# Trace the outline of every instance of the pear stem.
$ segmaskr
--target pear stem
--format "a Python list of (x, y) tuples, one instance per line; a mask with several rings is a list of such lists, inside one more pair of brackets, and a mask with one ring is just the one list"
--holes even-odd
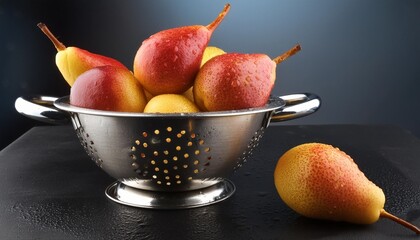
[(279, 56), (273, 59), (273, 61), (277, 64), (281, 63), (283, 61), (289, 57), (295, 54), (299, 51), (301, 50), (301, 46), (298, 44), (296, 45), (290, 49)]
[(385, 218), (387, 218), (398, 223), (411, 230), (415, 232), (416, 234), (420, 234), (420, 229), (412, 224), (404, 220), (393, 215), (389, 213), (383, 209), (380, 212), (380, 217)]
[(57, 51), (61, 51), (66, 49), (66, 46), (62, 43), (53, 35), (45, 24), (41, 22), (42, 23), (38, 23), (37, 25), (44, 33), (52, 42), (57, 50)]
[(230, 9), (230, 5), (231, 4), (227, 3), (214, 21), (208, 25), (207, 26), (206, 28), (211, 32), (213, 32), (223, 20), (225, 16), (226, 16)]

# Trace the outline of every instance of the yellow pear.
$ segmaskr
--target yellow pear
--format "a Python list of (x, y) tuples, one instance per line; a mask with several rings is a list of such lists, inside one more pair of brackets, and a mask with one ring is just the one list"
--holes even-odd
[(193, 87), (190, 87), (188, 90), (181, 94), (186, 97), (190, 100), (190, 101), (195, 102), (194, 100), (193, 91)]
[(67, 47), (56, 38), (50, 31), (47, 26), (43, 23), (39, 23), (37, 26), (43, 31), (52, 42), (58, 51), (56, 55), (55, 61), (58, 68), (63, 77), (71, 87), (73, 85), (77, 77), (86, 71), (92, 68), (96, 67), (109, 65), (119, 67), (126, 68), (123, 64), (116, 60), (112, 58), (90, 52), (86, 50), (76, 47)]
[(190, 113), (199, 112), (198, 107), (191, 101), (183, 95), (177, 94), (161, 94), (151, 98), (146, 105), (144, 109), (144, 113)]
[(301, 215), (312, 218), (347, 222), (359, 224), (371, 224), (377, 221), (381, 217), (392, 219), (397, 222), (419, 234), (420, 229), (413, 225), (389, 213), (384, 210), (385, 196), (382, 189), (369, 180), (359, 168), (351, 157), (337, 148), (327, 144), (317, 143), (305, 143), (297, 146), (289, 150), (280, 157), (276, 166), (274, 174), (274, 180), (276, 188), (282, 200), (291, 208)]
[(217, 47), (213, 46), (207, 46), (204, 51), (200, 67), (202, 67), (207, 61), (216, 56), (221, 55), (226, 53), (225, 51)]

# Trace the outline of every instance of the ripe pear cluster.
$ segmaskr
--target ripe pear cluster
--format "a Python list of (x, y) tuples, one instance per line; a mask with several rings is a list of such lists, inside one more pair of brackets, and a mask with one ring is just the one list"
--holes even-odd
[[(155, 101), (154, 106), (166, 105), (166, 101), (175, 101), (180, 107), (173, 106), (169, 112), (184, 112), (190, 109), (199, 109), (199, 111), (210, 111), (233, 110), (265, 106), (273, 88), (276, 77), (276, 65), (301, 49), (298, 45), (273, 60), (264, 54), (227, 53), (216, 47), (208, 46), (213, 33), (223, 20), (230, 10), (230, 4), (226, 4), (217, 17), (208, 26), (196, 25), (178, 27), (159, 31), (143, 41), (135, 54), (132, 71), (116, 59), (93, 53), (77, 47), (67, 47), (56, 38), (42, 22), (37, 26), (50, 38), (57, 50), (56, 64), (63, 77), (71, 87), (70, 96), (70, 104), (80, 107), (111, 111), (143, 112), (149, 101), (158, 95), (170, 95)], [(148, 112), (165, 112), (165, 110), (158, 108), (148, 107)], [(193, 103), (194, 107), (185, 107), (185, 103), (189, 106)], [(185, 99), (191, 102), (186, 103)]]
[(371, 224), (376, 222), (380, 218), (388, 218), (408, 228), (418, 234), (420, 233), (419, 228), (391, 214), (384, 210), (385, 196), (383, 190), (365, 176), (351, 157), (339, 149), (328, 144), (318, 143), (307, 143), (296, 146), (290, 149), (280, 157), (276, 166), (274, 174), (274, 183), (280, 197), (287, 205), (301, 215), (311, 218), (338, 221), (342, 221), (359, 224)]

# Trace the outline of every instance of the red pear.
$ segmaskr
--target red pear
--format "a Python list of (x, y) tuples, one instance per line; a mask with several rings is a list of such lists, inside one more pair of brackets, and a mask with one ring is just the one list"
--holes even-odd
[(230, 9), (230, 5), (226, 4), (223, 10), (213, 22), (206, 26), (198, 25), (186, 26), (164, 30), (154, 34), (147, 39), (143, 41), (136, 54), (134, 60), (133, 71), (135, 76), (140, 82), (145, 89), (153, 95), (176, 93), (180, 94), (184, 92), (192, 86), (196, 75), (200, 68), (203, 53), (209, 42), (212, 34), (224, 18)]
[(276, 65), (295, 53), (300, 50), (300, 45), (297, 45), (273, 60), (264, 54), (226, 53), (213, 58), (203, 65), (198, 74), (194, 83), (193, 90), (195, 102), (202, 111), (211, 111), (234, 110), (264, 106), (268, 100), (275, 83), (276, 75)]
[(147, 101), (143, 89), (138, 81), (128, 69), (114, 66), (102, 66), (89, 69), (80, 75), (75, 82), (71, 89), (70, 96), (70, 104), (75, 106), (99, 110), (126, 112), (141, 112), (143, 111)]
[(39, 23), (38, 26), (47, 36), (52, 42), (58, 51), (56, 55), (56, 64), (63, 77), (68, 83), (71, 87), (74, 84), (75, 80), (79, 75), (88, 70), (94, 67), (109, 65), (121, 67), (125, 67), (124, 65), (115, 59), (98, 54), (92, 53), (86, 50), (76, 47), (67, 47), (56, 38), (50, 31), (47, 26), (43, 23)]

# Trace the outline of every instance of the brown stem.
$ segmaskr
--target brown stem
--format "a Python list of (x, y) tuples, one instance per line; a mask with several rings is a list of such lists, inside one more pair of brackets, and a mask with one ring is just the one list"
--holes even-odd
[(214, 21), (208, 25), (207, 24), (207, 29), (211, 32), (213, 32), (223, 20), (225, 16), (226, 16), (230, 9), (230, 5), (231, 4), (227, 3)]
[(44, 33), (52, 42), (57, 50), (57, 51), (61, 51), (66, 49), (66, 46), (62, 43), (53, 35), (45, 24), (41, 22), (42, 23), (38, 23), (37, 25)]
[(414, 225), (404, 220), (393, 215), (389, 213), (383, 209), (380, 212), (380, 217), (385, 218), (387, 218), (400, 224), (409, 229), (413, 231), (417, 234), (420, 234), (420, 229)]
[(295, 54), (299, 51), (301, 50), (301, 46), (298, 44), (296, 45), (281, 55), (273, 59), (273, 61), (277, 64), (281, 63), (283, 61), (289, 57)]

